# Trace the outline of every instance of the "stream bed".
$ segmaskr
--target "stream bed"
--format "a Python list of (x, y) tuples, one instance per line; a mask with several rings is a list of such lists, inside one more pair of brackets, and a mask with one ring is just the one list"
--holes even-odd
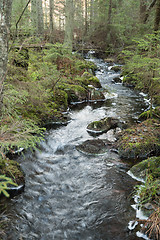
[(134, 123), (137, 119), (137, 117), (147, 106), (142, 95), (124, 86), (120, 83), (114, 83), (112, 78), (119, 77), (119, 73), (112, 71), (109, 64), (100, 59), (93, 58), (89, 61), (94, 61), (98, 67), (96, 74), (100, 81), (103, 87), (109, 89), (109, 93), (106, 94), (106, 100), (102, 102), (98, 102), (86, 103), (75, 106), (69, 110), (69, 114), (71, 121), (66, 125), (61, 126), (55, 125), (45, 133), (45, 141), (41, 143), (40, 149), (33, 153), (29, 152), (18, 158), (24, 172), (25, 172), (26, 184), (24, 193), (10, 200), (8, 204), (8, 211), (12, 218), (12, 223), (7, 238), (11, 240), (126, 240), (131, 240), (142, 239), (136, 236), (136, 231), (129, 231), (128, 227), (129, 220), (134, 220), (136, 215), (135, 211), (131, 206), (133, 200), (130, 194), (133, 190), (133, 186), (138, 183), (127, 174), (129, 167), (126, 163), (122, 162), (117, 153), (110, 149), (102, 155), (87, 155), (76, 150), (76, 146), (89, 139), (98, 138), (102, 139), (106, 138), (111, 141), (115, 141), (112, 130), (99, 136), (92, 137), (86, 130), (87, 125), (93, 121), (101, 119), (105, 117), (115, 117), (119, 119), (123, 122), (129, 122)]

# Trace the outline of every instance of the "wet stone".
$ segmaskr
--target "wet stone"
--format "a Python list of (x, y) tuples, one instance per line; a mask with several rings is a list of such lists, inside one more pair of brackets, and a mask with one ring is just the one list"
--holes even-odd
[(107, 140), (95, 139), (91, 140), (88, 140), (77, 146), (76, 149), (82, 152), (89, 154), (102, 154), (106, 152), (107, 150), (107, 143), (110, 143)]

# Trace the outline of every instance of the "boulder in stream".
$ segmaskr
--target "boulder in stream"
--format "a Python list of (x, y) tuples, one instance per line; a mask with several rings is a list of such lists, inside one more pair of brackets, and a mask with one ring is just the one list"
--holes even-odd
[(91, 101), (104, 101), (105, 100), (105, 96), (104, 96), (103, 92), (97, 89), (91, 85), (89, 85), (88, 88), (88, 100)]
[(116, 77), (114, 78), (113, 78), (112, 82), (115, 83), (122, 83), (122, 81), (120, 77)]
[(117, 65), (115, 66), (114, 66), (110, 69), (116, 72), (122, 71), (121, 70), (122, 67)]
[(98, 78), (97, 77), (92, 75), (92, 74), (88, 72), (84, 72), (81, 78), (81, 83), (82, 81), (84, 85), (89, 86), (87, 85), (92, 85), (96, 88), (101, 88), (102, 87), (100, 82)]
[(100, 139), (95, 139), (91, 140), (87, 140), (85, 141), (81, 144), (77, 146), (76, 145), (76, 149), (80, 151), (81, 152), (88, 154), (94, 155), (94, 154), (98, 155), (96, 154), (104, 154), (107, 150), (107, 146), (109, 143), (109, 141)]
[(98, 121), (95, 121), (91, 123), (87, 126), (87, 131), (93, 133), (101, 133), (99, 134), (107, 132), (108, 130), (116, 128), (118, 126), (119, 120), (112, 117), (107, 117)]

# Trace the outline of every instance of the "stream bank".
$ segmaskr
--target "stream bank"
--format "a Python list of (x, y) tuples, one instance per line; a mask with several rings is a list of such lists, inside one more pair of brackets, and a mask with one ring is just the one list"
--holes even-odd
[[(135, 218), (135, 212), (131, 207), (132, 200), (128, 197), (132, 191), (134, 186), (137, 182), (128, 175), (126, 173), (129, 168), (127, 163), (122, 162), (118, 154), (109, 148), (105, 153), (98, 155), (90, 155), (82, 153), (76, 150), (76, 147), (83, 142), (88, 140), (92, 140), (93, 136), (88, 133), (86, 129), (91, 122), (99, 120), (106, 117), (112, 117), (117, 118), (124, 123), (131, 124), (137, 121), (137, 117), (146, 107), (142, 96), (135, 92), (125, 87), (120, 83), (117, 84), (113, 83), (113, 78), (120, 75), (112, 70), (111, 66), (99, 59), (89, 59), (98, 65), (98, 70), (95, 75), (100, 79), (103, 88), (109, 88), (109, 92), (105, 93), (105, 101), (95, 101), (88, 103), (84, 103), (76, 107), (74, 106), (69, 112), (71, 120), (67, 126), (62, 126), (56, 125), (46, 132), (45, 141), (41, 142), (40, 150), (33, 153), (29, 152), (25, 154), (25, 162), (23, 157), (18, 158), (22, 168), (26, 175), (26, 186), (25, 191), (20, 197), (16, 197), (9, 202), (8, 206), (9, 208), (8, 212), (15, 215), (17, 219), (12, 219), (12, 224), (8, 236), (12, 239), (38, 239), (45, 240), (54, 239), (58, 240), (67, 239), (83, 239), (87, 240), (92, 239), (108, 239), (124, 239), (131, 240), (139, 239), (134, 231), (129, 231), (127, 227), (130, 220)], [(101, 136), (95, 136), (94, 139), (107, 139), (115, 142), (112, 132), (103, 133)]]

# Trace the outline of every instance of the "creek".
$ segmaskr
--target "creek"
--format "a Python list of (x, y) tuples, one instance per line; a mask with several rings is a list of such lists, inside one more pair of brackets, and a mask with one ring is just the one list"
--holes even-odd
[(112, 130), (99, 136), (92, 137), (86, 130), (87, 125), (91, 122), (108, 116), (117, 118), (124, 122), (128, 122), (133, 123), (137, 121), (137, 117), (147, 106), (142, 95), (124, 86), (120, 83), (114, 83), (112, 78), (119, 77), (120, 73), (116, 73), (111, 70), (111, 66), (100, 59), (93, 58), (89, 61), (94, 61), (98, 67), (96, 74), (100, 81), (103, 87), (109, 89), (110, 94), (106, 94), (106, 100), (102, 102), (96, 102), (80, 104), (75, 106), (69, 110), (69, 114), (71, 121), (66, 125), (60, 126), (55, 124), (45, 133), (45, 141), (41, 143), (40, 149), (32, 153), (30, 151), (18, 159), (25, 174), (26, 184), (24, 193), (10, 200), (8, 204), (8, 213), (11, 215), (12, 221), (7, 239), (16, 240), (103, 240), (132, 240), (141, 239), (136, 236), (136, 231), (129, 231), (128, 226), (129, 221), (135, 219), (135, 211), (131, 206), (133, 202), (131, 195), (134, 186), (137, 182), (127, 174), (129, 167), (127, 163), (121, 161), (117, 153), (111, 149), (102, 155), (87, 155), (76, 150), (76, 146), (86, 140), (96, 138), (106, 138), (112, 141), (115, 140)]

